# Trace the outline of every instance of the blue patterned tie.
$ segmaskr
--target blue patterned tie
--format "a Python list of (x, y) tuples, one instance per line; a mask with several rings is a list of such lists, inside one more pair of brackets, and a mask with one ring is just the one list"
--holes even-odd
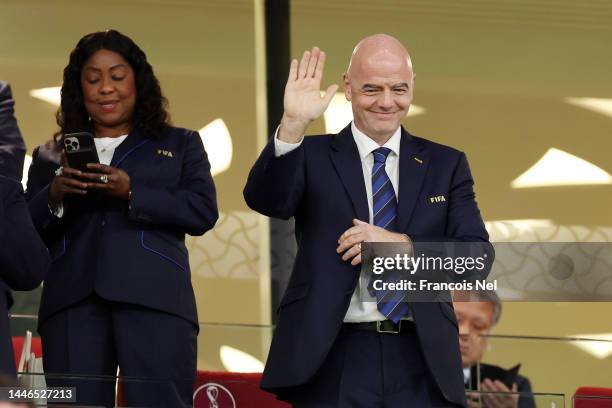
[[(393, 186), (385, 170), (385, 163), (388, 156), (391, 151), (389, 148), (381, 147), (373, 151), (374, 162), (372, 170), (373, 219), (373, 224), (377, 226), (385, 229), (394, 231), (396, 226), (397, 210), (397, 200)], [(377, 309), (389, 319), (396, 323), (409, 312), (409, 305), (404, 300), (405, 295), (399, 291), (378, 291), (374, 290), (377, 302)], [(386, 272), (384, 282), (390, 282), (399, 281), (400, 277)]]

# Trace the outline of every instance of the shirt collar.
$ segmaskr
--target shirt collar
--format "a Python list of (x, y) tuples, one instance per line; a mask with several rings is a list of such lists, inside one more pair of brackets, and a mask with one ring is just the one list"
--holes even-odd
[[(372, 151), (381, 147), (372, 139), (358, 129), (353, 121), (351, 124), (351, 129), (353, 137), (358, 149), (361, 160), (364, 160)], [(401, 127), (399, 127), (392, 136), (383, 146), (390, 149), (399, 158), (401, 135)]]

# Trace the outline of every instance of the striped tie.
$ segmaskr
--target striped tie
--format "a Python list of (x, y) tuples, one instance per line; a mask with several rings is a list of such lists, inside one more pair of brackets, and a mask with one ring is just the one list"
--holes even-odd
[[(397, 205), (397, 201), (394, 189), (385, 169), (385, 162), (391, 150), (385, 147), (381, 147), (373, 151), (374, 162), (372, 170), (373, 217), (373, 224), (379, 227), (392, 231), (396, 229)], [(379, 311), (389, 319), (396, 323), (409, 312), (409, 303), (403, 302), (405, 295), (399, 291), (378, 291), (374, 290), (377, 301), (377, 307)], [(400, 277), (386, 272), (384, 282), (390, 282), (398, 281)]]

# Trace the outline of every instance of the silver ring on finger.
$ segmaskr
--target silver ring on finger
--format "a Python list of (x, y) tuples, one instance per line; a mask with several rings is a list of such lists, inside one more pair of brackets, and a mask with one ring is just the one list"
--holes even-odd
[(109, 180), (108, 179), (108, 175), (106, 174), (100, 176), (100, 182), (104, 184), (107, 184)]
[(56, 176), (62, 176), (63, 174), (63, 166), (61, 166), (57, 168), (54, 172)]

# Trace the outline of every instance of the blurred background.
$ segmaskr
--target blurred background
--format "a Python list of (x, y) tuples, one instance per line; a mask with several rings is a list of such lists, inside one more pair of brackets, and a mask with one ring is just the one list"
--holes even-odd
[[(11, 84), (16, 102), (16, 114), (30, 154), (35, 146), (49, 140), (57, 127), (55, 120), (63, 69), (74, 46), (84, 34), (113, 27), (131, 37), (146, 53), (169, 100), (173, 124), (199, 130), (212, 162), (221, 215), (216, 227), (203, 237), (187, 239), (201, 325), (198, 368), (225, 371), (261, 371), (271, 337), (276, 305), (285, 287), (295, 247), (291, 222), (271, 221), (249, 210), (241, 196), (248, 172), (277, 123), (282, 109), (282, 96), (289, 60), (316, 45), (328, 53), (323, 89), (333, 82), (339, 84), (355, 43), (367, 35), (384, 32), (395, 36), (409, 48), (417, 75), (414, 104), (403, 125), (412, 133), (466, 152), (476, 184), (477, 199), (493, 242), (612, 242), (612, 82), (612, 52), (612, 3), (607, 0), (467, 0), (459, 2), (448, 0), (111, 0), (104, 2), (68, 0), (0, 0), (0, 77)], [(531, 379), (534, 391), (571, 395), (578, 385), (612, 386), (612, 303), (507, 302), (495, 334), (511, 336), (490, 339), (485, 361), (507, 368), (522, 362), (521, 373)], [(313, 134), (338, 131), (351, 121), (350, 106), (339, 93), (324, 116), (308, 129)], [(17, 295), (13, 328), (17, 335), (36, 325), (26, 315), (35, 315), (40, 291)], [(235, 309), (217, 305), (231, 297)]]

